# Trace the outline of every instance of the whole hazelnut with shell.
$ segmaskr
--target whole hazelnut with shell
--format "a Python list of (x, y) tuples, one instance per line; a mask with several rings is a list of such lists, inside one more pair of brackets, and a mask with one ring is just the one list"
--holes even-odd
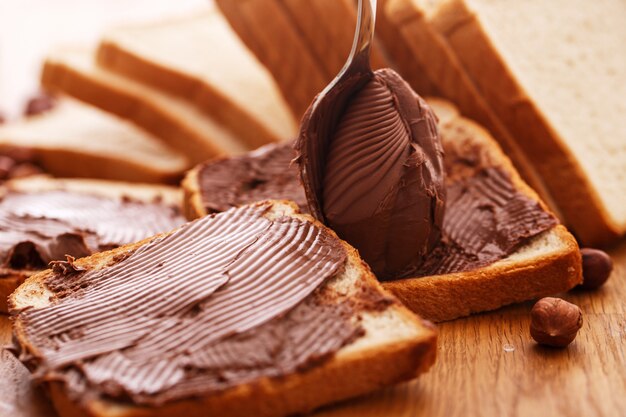
[(536, 342), (540, 344), (555, 347), (564, 347), (570, 344), (575, 338), (583, 322), (582, 313), (579, 307), (564, 300), (557, 298), (547, 297), (538, 301), (533, 307), (531, 311), (531, 320), (530, 331), (531, 335)]

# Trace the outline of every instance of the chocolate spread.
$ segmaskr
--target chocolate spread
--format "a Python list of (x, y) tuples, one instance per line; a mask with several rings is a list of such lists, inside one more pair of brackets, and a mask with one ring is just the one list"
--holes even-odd
[(259, 203), (200, 218), (163, 237), (157, 238), (120, 260), (99, 270), (84, 271), (72, 264), (65, 268), (59, 267), (47, 278), (46, 285), (56, 296), (50, 306), (17, 312), (36, 356), (22, 356), (41, 381), (61, 380), (74, 400), (86, 401), (96, 396), (154, 406), (173, 400), (205, 395), (264, 377), (276, 377), (315, 365), (364, 333), (353, 310), (353, 300), (337, 294), (322, 284), (343, 271), (348, 256), (340, 240), (307, 220), (268, 213), (271, 204)]
[[(511, 254), (534, 237), (558, 224), (557, 220), (536, 201), (526, 196), (515, 187), (509, 174), (499, 165), (501, 161), (492, 159), (486, 148), (472, 140), (473, 132), (442, 130), (442, 141), (445, 152), (446, 190), (447, 197), (446, 214), (443, 224), (443, 237), (418, 268), (408, 270), (392, 278), (415, 277), (468, 271), (485, 266), (504, 258)], [(295, 175), (288, 178), (282, 177), (281, 181), (289, 180), (292, 184), (284, 189), (295, 189), (300, 185), (298, 180)], [(242, 190), (242, 195), (225, 205), (250, 198)], [(291, 199), (298, 198), (303, 194), (299, 191), (293, 198), (282, 193), (281, 198)], [(289, 165), (285, 165), (283, 170), (276, 168), (278, 172), (285, 172)]]
[(65, 254), (78, 258), (93, 253), (141, 240), (156, 234), (169, 231), (182, 224), (184, 220), (175, 208), (157, 202), (147, 203), (127, 199), (119, 200), (82, 193), (58, 190), (32, 193), (9, 191), (0, 199), (0, 267), (16, 269), (42, 269), (51, 261), (65, 259)]
[(245, 155), (211, 161), (201, 165), (198, 171), (198, 180), (204, 206), (208, 213), (221, 212), (233, 207), (269, 199), (294, 201), (300, 208), (301, 212), (309, 212), (304, 191), (298, 182), (293, 180), (297, 175), (296, 165), (290, 162), (296, 157), (291, 143), (267, 145)]
[(389, 279), (418, 268), (439, 241), (443, 219), (445, 194), (443, 166), (443, 153), (438, 134), (436, 118), (426, 103), (393, 70), (383, 69), (374, 73), (358, 74), (359, 80), (336, 89), (314, 104), (304, 117), (296, 147), (302, 180), (313, 215), (333, 228), (340, 236), (358, 249), (361, 255), (380, 279)]

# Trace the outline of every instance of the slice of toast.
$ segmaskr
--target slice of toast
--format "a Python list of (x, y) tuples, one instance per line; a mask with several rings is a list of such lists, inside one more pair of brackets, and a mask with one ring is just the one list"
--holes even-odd
[(42, 74), (42, 83), (49, 91), (65, 93), (130, 121), (182, 153), (194, 164), (219, 155), (232, 155), (244, 152), (249, 148), (231, 132), (222, 125), (184, 100), (111, 72), (96, 65), (94, 61), (94, 52), (88, 48), (66, 46), (58, 49), (49, 55), (45, 62)]
[[(388, 300), (377, 308), (369, 308), (358, 304), (350, 317), (350, 321), (359, 320), (364, 334), (341, 348), (333, 355), (298, 371), (279, 377), (263, 377), (222, 390), (190, 398), (182, 398), (156, 406), (142, 406), (96, 395), (88, 398), (71, 398), (62, 383), (52, 380), (41, 379), (49, 390), (53, 402), (61, 417), (77, 416), (105, 417), (166, 416), (183, 414), (190, 417), (213, 415), (275, 417), (304, 413), (325, 404), (364, 394), (387, 385), (407, 380), (428, 369), (435, 359), (436, 334), (432, 327), (415, 316), (384, 292), (369, 269), (350, 246), (338, 240), (332, 231), (327, 232), (345, 247), (347, 254), (346, 266), (320, 286), (325, 302), (333, 304), (347, 298), (358, 299), (364, 292), (375, 299), (382, 297)], [(22, 350), (22, 358), (37, 356), (39, 351), (29, 336), (29, 323), (23, 318), (33, 309), (44, 309), (57, 300), (56, 295), (44, 282), (55, 272), (49, 270), (29, 278), (11, 297), (15, 338)], [(148, 244), (149, 240), (78, 260), (74, 266), (90, 271), (98, 270), (113, 262), (116, 256), (132, 253)], [(300, 214), (291, 203), (275, 201), (260, 203), (252, 207), (271, 207), (264, 216), (273, 219), (285, 216), (313, 223), (320, 228), (324, 227), (309, 216)], [(217, 222), (222, 215), (202, 218), (199, 222)], [(241, 357), (245, 359), (248, 354), (240, 352)]]
[(547, 2), (536, 0), (512, 4), (481, 0), (452, 0), (438, 3), (430, 20), (433, 27), (443, 35), (473, 81), (493, 110), (512, 133), (520, 146), (535, 166), (558, 205), (566, 222), (585, 245), (599, 245), (611, 243), (626, 232), (626, 206), (625, 202), (626, 172), (623, 165), (626, 158), (626, 119), (622, 116), (626, 110), (622, 97), (626, 94), (626, 51), (623, 46), (626, 5), (622, 0), (610, 0), (599, 3), (557, 1)]
[[(384, 287), (394, 293), (408, 307), (419, 314), (434, 321), (445, 321), (479, 312), (497, 309), (502, 306), (555, 294), (568, 290), (582, 282), (582, 262), (577, 242), (564, 226), (558, 225), (534, 238), (504, 259), (472, 271), (397, 280), (383, 283)], [(505, 170), (509, 175), (516, 189), (531, 199), (539, 202), (545, 210), (550, 211), (536, 193), (521, 178), (509, 160), (486, 130), (474, 122), (459, 116), (454, 117), (454, 108), (448, 101), (437, 99), (428, 99), (429, 104), (440, 118), (440, 130), (445, 152), (452, 153), (458, 148), (479, 146), (493, 165)]]
[(174, 183), (190, 165), (186, 157), (153, 137), (144, 133), (127, 122), (118, 119), (97, 109), (68, 98), (59, 99), (54, 108), (44, 113), (0, 126), (0, 150), (23, 147), (29, 149), (33, 155), (33, 160), (47, 172), (58, 177), (80, 177), (153, 183)]
[(199, 109), (225, 125), (249, 146), (255, 147), (268, 143), (292, 138), (296, 131), (296, 123), (270, 74), (243, 44), (218, 10), (212, 8), (208, 11), (181, 18), (112, 30), (103, 36), (97, 55), (97, 61), (103, 67), (160, 90), (184, 98)]
[[(84, 194), (95, 195), (117, 200), (127, 197), (148, 203), (159, 199), (164, 206), (175, 207), (180, 207), (182, 196), (180, 189), (168, 186), (84, 179), (55, 179), (45, 176), (36, 176), (27, 178), (13, 180), (5, 182), (0, 190), (0, 204), (2, 196), (12, 191), (24, 193), (39, 193), (60, 190)], [(0, 313), (7, 313), (6, 301), (8, 296), (29, 276), (37, 271), (18, 270), (5, 267), (0, 269)]]
[(506, 127), (493, 112), (466, 72), (443, 36), (430, 26), (429, 19), (437, 2), (430, 0), (386, 0), (382, 13), (396, 31), (396, 37), (387, 39), (388, 43), (399, 43), (407, 46), (411, 54), (398, 61), (398, 65), (407, 68), (402, 68), (403, 72), (412, 71), (417, 67), (420, 75), (430, 80), (436, 87), (438, 94), (454, 103), (460, 110), (462, 114), (478, 122), (490, 132), (513, 162), (525, 181), (532, 186), (557, 214), (560, 214), (557, 206), (539, 174)]
[[(554, 294), (570, 289), (581, 282), (582, 278), (580, 253), (576, 241), (563, 225), (558, 225), (533, 238), (506, 258), (486, 266), (468, 271), (384, 282), (383, 286), (391, 291), (413, 311), (430, 320), (444, 321), (483, 311), (492, 310), (508, 304)], [(499, 167), (509, 174), (516, 189), (532, 200), (539, 202), (544, 210), (549, 210), (533, 190), (525, 184), (510, 162), (487, 131), (475, 123), (460, 116), (458, 110), (446, 100), (430, 98), (428, 102), (439, 119), (444, 151), (450, 154), (459, 154), (458, 149), (478, 147), (494, 167)], [(184, 182), (186, 215), (190, 218), (203, 216), (208, 213), (197, 177), (198, 169), (189, 172)]]

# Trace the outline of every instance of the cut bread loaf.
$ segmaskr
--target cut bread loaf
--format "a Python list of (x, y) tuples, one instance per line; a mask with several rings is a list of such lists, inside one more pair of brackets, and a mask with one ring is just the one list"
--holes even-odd
[[(140, 406), (99, 396), (75, 399), (70, 396), (62, 383), (52, 380), (44, 382), (61, 417), (89, 416), (94, 417), (137, 417), (183, 415), (191, 417), (212, 415), (275, 417), (307, 412), (322, 405), (367, 393), (387, 385), (407, 380), (428, 369), (435, 359), (436, 334), (432, 327), (415, 316), (384, 292), (369, 269), (360, 259), (356, 251), (343, 242), (348, 256), (345, 267), (321, 285), (326, 302), (335, 303), (346, 297), (358, 297), (359, 291), (366, 291), (375, 297), (385, 297), (389, 300), (384, 308), (374, 309), (358, 307), (351, 319), (360, 321), (364, 334), (343, 347), (330, 357), (304, 369), (277, 378), (265, 377), (208, 394), (164, 403), (158, 406)], [(48, 270), (29, 278), (11, 297), (11, 305), (14, 316), (14, 335), (25, 357), (39, 354), (29, 337), (29, 323), (23, 319), (23, 312), (45, 308), (56, 301), (56, 295), (44, 283), (55, 272)], [(88, 271), (98, 270), (112, 263), (115, 256), (131, 254), (148, 243), (147, 239), (138, 243), (78, 260), (75, 265)], [(318, 227), (324, 228), (309, 216), (298, 214), (294, 206), (285, 202), (274, 201), (259, 204), (271, 204), (271, 209), (264, 215), (270, 219), (286, 216), (314, 223)], [(215, 217), (199, 220), (205, 222), (217, 221)], [(330, 230), (332, 237), (338, 240)]]
[[(311, 53), (315, 60), (323, 69), (328, 83), (337, 76), (345, 64), (350, 53), (357, 23), (357, 12), (355, 0), (281, 0), (279, 1), (292, 23), (303, 36), (307, 47), (307, 52)], [(389, 63), (381, 50), (376, 39), (371, 52), (371, 64), (373, 69), (389, 67)], [(311, 102), (315, 95), (311, 96)]]
[(298, 119), (304, 114), (314, 96), (325, 87), (327, 82), (326, 73), (308, 50), (306, 40), (285, 12), (281, 1), (271, 0), (215, 0), (233, 28), (254, 54), (269, 70), (272, 74), (290, 107), (294, 116)]
[(394, 68), (409, 84), (420, 96), (441, 96), (433, 82), (427, 77), (421, 64), (415, 59), (410, 47), (400, 32), (400, 27), (390, 19), (385, 10), (389, 0), (378, 0), (377, 7), (377, 15), (376, 32), (378, 37), (381, 41), (386, 53)]
[(177, 181), (189, 164), (185, 156), (151, 136), (144, 133), (127, 122), (69, 98), (59, 99), (54, 108), (44, 113), (0, 126), (0, 153), (3, 149), (26, 148), (33, 153), (33, 160), (47, 172), (58, 177), (80, 177), (155, 183)]
[[(576, 241), (563, 225), (559, 225), (533, 238), (525, 245), (506, 258), (481, 268), (463, 272), (383, 282), (383, 286), (395, 294), (409, 308), (424, 318), (435, 321), (445, 321), (479, 312), (496, 309), (505, 305), (550, 295), (565, 291), (580, 283), (582, 279), (580, 252)], [(494, 167), (500, 168), (509, 174), (516, 189), (532, 200), (538, 202), (545, 210), (549, 210), (531, 188), (524, 183), (510, 162), (487, 131), (477, 124), (460, 116), (458, 111), (449, 101), (430, 97), (428, 102), (439, 119), (444, 151), (452, 153), (459, 148), (479, 148)], [(202, 217), (208, 213), (203, 204), (202, 192), (198, 179), (198, 168), (190, 171), (183, 182), (185, 197), (185, 212), (188, 218)]]
[[(39, 193), (58, 190), (95, 195), (118, 200), (127, 197), (146, 202), (150, 202), (160, 199), (164, 205), (176, 207), (180, 207), (182, 196), (180, 189), (168, 186), (86, 179), (55, 179), (45, 176), (36, 176), (27, 178), (6, 181), (0, 189), (0, 203), (3, 196), (10, 192), (33, 193)], [(36, 272), (32, 271), (12, 269), (8, 267), (0, 268), (0, 313), (7, 313), (6, 301), (8, 296), (29, 276)]]
[(397, 32), (395, 38), (388, 39), (387, 44), (397, 42), (408, 47), (410, 52), (407, 58), (396, 61), (402, 72), (414, 71), (417, 67), (420, 75), (430, 80), (435, 86), (441, 96), (455, 103), (463, 115), (476, 121), (486, 128), (499, 143), (507, 155), (513, 162), (525, 181), (531, 185), (558, 215), (558, 209), (539, 174), (505, 126), (496, 116), (465, 71), (443, 36), (430, 25), (429, 20), (437, 2), (432, 0), (386, 0), (382, 13)]
[(183, 98), (229, 128), (248, 146), (255, 147), (268, 143), (292, 138), (296, 130), (296, 124), (273, 79), (269, 73), (239, 39), (218, 10), (212, 9), (187, 17), (117, 29), (105, 34), (98, 49), (97, 60), (103, 67), (160, 90)]
[(441, 2), (434, 9), (431, 23), (445, 38), (478, 89), (501, 120), (511, 131), (522, 149), (532, 161), (558, 205), (567, 223), (582, 242), (589, 246), (611, 243), (626, 232), (626, 171), (623, 166), (626, 159), (626, 107), (622, 98), (626, 92), (626, 50), (623, 46), (626, 3), (620, 0), (609, 0), (591, 3), (580, 0), (574, 2), (560, 1), (545, 2), (538, 0), (510, 3), (484, 0), (454, 0)]
[(94, 61), (94, 53), (89, 48), (73, 47), (63, 47), (49, 55), (45, 62), (42, 74), (42, 85), (50, 91), (65, 93), (130, 121), (159, 138), (169, 146), (178, 150), (194, 163), (220, 155), (232, 155), (241, 153), (250, 148), (221, 124), (183, 99), (150, 87), (97, 66)]
[[(350, 52), (356, 24), (356, 9), (354, 0), (245, 0), (241, 1), (217, 0), (217, 3), (232, 26), (242, 39), (271, 72), (280, 87), (294, 114), (298, 119), (302, 116), (315, 96), (337, 75), (345, 63)], [(372, 51), (372, 64), (374, 68), (388, 67), (389, 64), (377, 41)]]

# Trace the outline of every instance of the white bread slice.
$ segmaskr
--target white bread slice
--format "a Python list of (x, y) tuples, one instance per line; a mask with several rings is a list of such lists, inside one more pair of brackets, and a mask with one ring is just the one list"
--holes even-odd
[(626, 93), (626, 50), (623, 45), (626, 14), (626, 4), (621, 0), (594, 2), (557, 0), (549, 2), (533, 0), (512, 3), (483, 0), (454, 0), (443, 2), (436, 7), (431, 22), (452, 47), (463, 66), (494, 111), (507, 126), (536, 167), (556, 201), (567, 223), (585, 245), (598, 245), (611, 243), (626, 232), (626, 171), (623, 166), (626, 159), (626, 105), (623, 98)]
[[(0, 190), (1, 196), (10, 191), (16, 191), (32, 193), (56, 190), (64, 190), (101, 196), (114, 199), (120, 199), (126, 196), (141, 201), (150, 202), (160, 198), (164, 204), (179, 207), (182, 199), (181, 189), (169, 186), (88, 179), (54, 179), (47, 176), (36, 176), (26, 178), (12, 180), (5, 182)], [(0, 313), (7, 313), (7, 298), (26, 278), (34, 273), (33, 271), (26, 271), (0, 268)]]
[(244, 45), (218, 10), (210, 7), (210, 10), (185, 17), (147, 24), (115, 29), (104, 35), (97, 53), (98, 63), (113, 71), (145, 84), (185, 99), (232, 130), (247, 146), (256, 147), (267, 143), (294, 138), (296, 123), (270, 74)]
[(220, 155), (234, 155), (250, 149), (221, 124), (182, 99), (129, 79), (97, 66), (94, 61), (94, 52), (88, 48), (66, 46), (58, 49), (49, 55), (45, 62), (42, 74), (42, 83), (45, 88), (54, 92), (63, 92), (128, 120), (159, 138), (167, 144), (183, 153), (193, 164)]
[[(496, 309), (505, 305), (555, 294), (569, 289), (582, 282), (581, 261), (578, 245), (573, 237), (564, 226), (559, 225), (534, 238), (526, 245), (508, 257), (483, 268), (464, 272), (383, 282), (383, 286), (392, 292), (410, 309), (426, 319), (438, 322), (449, 320), (479, 312)], [(533, 200), (539, 201), (544, 209), (549, 210), (531, 188), (524, 183), (509, 160), (486, 130), (477, 124), (460, 116), (458, 109), (445, 99), (427, 98), (428, 102), (438, 117), (444, 151), (458, 142), (474, 144), (489, 155), (489, 159), (497, 166), (507, 171), (517, 189)], [(207, 215), (197, 177), (197, 168), (189, 172), (183, 182), (185, 215), (190, 219)]]
[(102, 111), (68, 98), (60, 98), (56, 103), (54, 108), (44, 113), (0, 126), (0, 150), (7, 148), (24, 147), (32, 150), (34, 159), (48, 173), (61, 177), (80, 177), (155, 183), (175, 182), (189, 166), (187, 158), (177, 151), (125, 121), (121, 120)]
[(526, 182), (531, 185), (558, 215), (558, 209), (539, 174), (505, 126), (496, 116), (465, 71), (443, 36), (430, 26), (429, 19), (437, 2), (432, 0), (385, 0), (386, 5), (382, 13), (396, 30), (396, 37), (388, 40), (387, 44), (399, 43), (407, 46), (410, 52), (409, 58), (397, 61), (399, 66), (407, 66), (403, 72), (418, 67), (421, 76), (429, 79), (435, 86), (441, 96), (453, 102), (460, 110), (462, 114), (481, 124), (491, 133), (511, 159)]
[[(319, 365), (303, 371), (273, 379), (267, 378), (202, 397), (168, 403), (158, 407), (142, 407), (104, 399), (86, 400), (84, 406), (79, 405), (68, 397), (60, 383), (54, 381), (46, 383), (60, 417), (143, 417), (184, 415), (190, 417), (214, 415), (236, 417), (276, 417), (304, 413), (328, 403), (364, 394), (388, 385), (407, 380), (428, 369), (435, 359), (436, 347), (436, 334), (432, 326), (415, 316), (396, 301), (380, 311), (359, 310), (365, 335), (341, 349), (331, 358)], [(28, 324), (22, 320), (18, 310), (26, 308), (42, 308), (54, 301), (54, 295), (45, 287), (44, 280), (52, 271), (48, 270), (30, 278), (10, 297), (14, 316), (14, 334), (20, 346), (31, 354), (37, 354), (28, 337)], [(356, 250), (344, 243), (348, 256), (345, 270), (323, 284), (332, 293), (346, 295), (355, 294), (365, 288), (376, 294), (385, 294), (369, 269), (360, 259)], [(99, 269), (108, 264), (115, 255), (134, 251), (149, 240), (78, 260), (75, 264), (89, 270)], [(314, 222), (311, 217), (297, 213), (295, 206), (287, 202), (273, 201), (268, 217), (286, 215)], [(329, 302), (335, 299), (329, 296)]]

